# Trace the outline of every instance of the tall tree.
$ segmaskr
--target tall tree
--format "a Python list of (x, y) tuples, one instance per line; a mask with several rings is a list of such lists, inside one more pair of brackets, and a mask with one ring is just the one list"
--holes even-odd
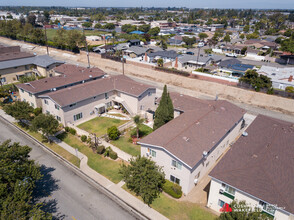
[(157, 109), (156, 109), (153, 128), (155, 130), (157, 129), (168, 122), (174, 118), (174, 110), (173, 106), (172, 101), (167, 91), (167, 88), (165, 84), (159, 105)]
[(226, 34), (224, 38), (224, 40), (226, 43), (227, 44), (229, 42), (231, 42), (231, 39), (229, 34)]
[(139, 129), (142, 124), (144, 120), (145, 119), (140, 118), (139, 114), (138, 116), (137, 114), (133, 119), (133, 120), (136, 125), (137, 134), (137, 138), (139, 138)]
[(138, 156), (137, 158), (132, 158), (130, 161), (130, 165), (126, 166), (125, 164), (122, 165), (119, 172), (122, 175), (123, 179), (126, 183), (127, 188), (131, 190), (141, 197), (146, 204), (150, 205), (159, 195), (165, 182), (165, 175), (161, 167), (157, 166), (154, 161), (150, 160), (149, 158), (143, 157)]
[(35, 15), (31, 13), (31, 15), (30, 13), (27, 17), (27, 22), (31, 24), (33, 26), (35, 26), (36, 18), (36, 16)]
[(204, 39), (208, 38), (208, 35), (205, 33), (199, 33), (198, 38), (199, 36), (200, 40), (204, 40)]
[(13, 143), (9, 140), (0, 144), (0, 214), (0, 219), (52, 219), (51, 215), (43, 212), (40, 208), (41, 208), (42, 204), (33, 204), (32, 196), (36, 181), (40, 179), (42, 176), (40, 172), (39, 166), (34, 163), (34, 161), (29, 159), (29, 154), (32, 149), (27, 146), (22, 146), (18, 143)]

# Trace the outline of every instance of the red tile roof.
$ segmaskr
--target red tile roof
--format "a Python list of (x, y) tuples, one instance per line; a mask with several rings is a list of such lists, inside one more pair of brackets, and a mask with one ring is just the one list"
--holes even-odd
[(293, 214), (294, 212), (294, 149), (294, 124), (265, 116), (259, 115), (246, 131), (249, 135), (246, 137), (240, 137), (223, 158), (211, 172), (209, 175), (234, 187), (273, 205), (275, 204), (279, 207), (285, 207), (285, 210)]

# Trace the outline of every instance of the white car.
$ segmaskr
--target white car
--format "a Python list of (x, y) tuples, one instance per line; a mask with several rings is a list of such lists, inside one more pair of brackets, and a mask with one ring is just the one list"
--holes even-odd
[(237, 55), (232, 53), (226, 53), (225, 55), (228, 57), (233, 57), (237, 58)]

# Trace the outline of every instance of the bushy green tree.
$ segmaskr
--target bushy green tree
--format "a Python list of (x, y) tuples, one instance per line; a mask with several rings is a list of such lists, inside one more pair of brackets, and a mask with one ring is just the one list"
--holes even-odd
[(111, 23), (108, 23), (104, 25), (103, 28), (106, 29), (111, 30), (115, 29), (115, 24)]
[(148, 32), (148, 34), (150, 34), (152, 36), (157, 36), (159, 33), (160, 32), (160, 28), (158, 27), (153, 27), (155, 28), (151, 28)]
[(256, 91), (260, 91), (260, 89), (264, 88), (269, 89), (272, 87), (272, 83), (270, 78), (264, 75), (260, 75), (255, 71), (257, 70), (247, 70), (244, 76), (240, 77), (239, 81), (242, 82), (244, 82), (251, 85)]
[(9, 105), (4, 106), (4, 111), (8, 114), (15, 118), (15, 119), (20, 121), (23, 120), (29, 120), (32, 118), (31, 115), (33, 112), (34, 108), (31, 106), (26, 102), (20, 101), (16, 101), (16, 102)]
[(208, 35), (206, 33), (199, 33), (198, 38), (199, 36), (200, 40), (205, 40), (203, 39), (208, 38)]
[(167, 89), (166, 85), (165, 85), (158, 108), (156, 109), (153, 128), (155, 130), (157, 129), (168, 122), (174, 118), (174, 110), (173, 106), (172, 101), (168, 92), (167, 93)]
[(0, 214), (0, 219), (52, 219), (51, 215), (44, 212), (41, 209), (42, 204), (33, 204), (32, 200), (32, 196), (36, 181), (40, 179), (42, 176), (40, 172), (39, 166), (34, 163), (34, 161), (29, 159), (29, 155), (31, 148), (27, 146), (23, 146), (18, 143), (13, 143), (9, 140), (0, 144)]
[(55, 119), (53, 115), (45, 114), (40, 114), (34, 118), (31, 124), (31, 126), (32, 130), (36, 131), (40, 131), (39, 130), (43, 133), (44, 136), (48, 138), (49, 136), (55, 134), (59, 125), (58, 121)]
[(182, 37), (183, 43), (184, 41), (188, 48), (189, 47), (193, 47), (193, 44), (197, 43), (196, 42), (196, 38), (195, 37), (189, 38), (191, 37), (183, 37), (183, 39)]
[(120, 169), (119, 173), (122, 175), (123, 179), (126, 183), (127, 188), (131, 190), (141, 197), (146, 204), (150, 205), (159, 195), (165, 182), (165, 175), (161, 167), (157, 166), (154, 161), (153, 161), (148, 158), (139, 156), (130, 160), (130, 165), (123, 164)]
[(120, 134), (120, 133), (117, 127), (115, 126), (111, 126), (113, 127), (109, 127), (107, 130), (107, 133), (110, 140), (115, 140), (119, 138)]

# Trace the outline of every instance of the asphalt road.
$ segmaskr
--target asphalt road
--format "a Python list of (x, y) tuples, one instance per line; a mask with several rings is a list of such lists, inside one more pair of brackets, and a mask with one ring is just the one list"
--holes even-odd
[(76, 174), (70, 169), (52, 155), (48, 153), (36, 144), (29, 140), (22, 134), (14, 128), (0, 120), (0, 142), (10, 139), (14, 142), (19, 142), (23, 145), (28, 145), (33, 149), (30, 154), (31, 158), (37, 161), (41, 166), (41, 171), (44, 176), (42, 180), (37, 185), (37, 191), (35, 194), (36, 200), (46, 202), (44, 210), (52, 213), (55, 219), (87, 220), (98, 219), (126, 219), (130, 220), (136, 218), (122, 208), (116, 203), (95, 188)]

